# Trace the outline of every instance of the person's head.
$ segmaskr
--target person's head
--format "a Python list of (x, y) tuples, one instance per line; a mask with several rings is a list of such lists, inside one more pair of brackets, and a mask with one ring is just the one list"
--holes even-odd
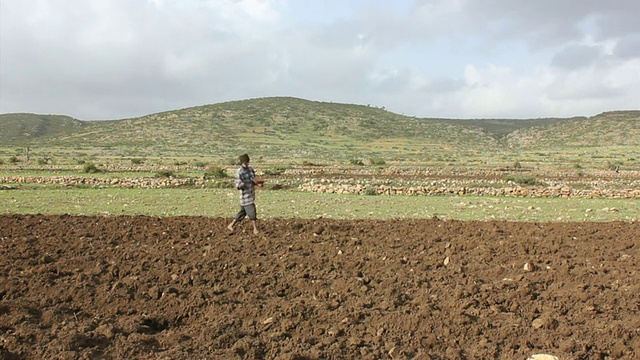
[(244, 155), (240, 155), (238, 159), (239, 159), (240, 164), (247, 165), (245, 164), (249, 164), (250, 160), (248, 154), (242, 154)]

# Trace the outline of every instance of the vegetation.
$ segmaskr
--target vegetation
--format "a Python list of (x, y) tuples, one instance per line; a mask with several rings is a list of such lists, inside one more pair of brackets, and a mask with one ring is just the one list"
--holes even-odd
[(156, 171), (156, 177), (164, 178), (168, 178), (175, 177), (175, 174), (173, 170), (172, 170), (161, 169)]
[(221, 167), (212, 165), (208, 167), (207, 168), (205, 172), (205, 177), (210, 178), (218, 178), (216, 179), (226, 178), (227, 176), (226, 170)]
[[(208, 105), (148, 115), (139, 118), (108, 121), (82, 121), (60, 115), (0, 114), (0, 177), (14, 178), (0, 183), (0, 200), (3, 212), (48, 213), (188, 215), (227, 216), (237, 200), (229, 174), (236, 167), (238, 154), (249, 153), (256, 168), (274, 181), (260, 191), (261, 210), (267, 216), (282, 217), (391, 218), (435, 216), (456, 219), (558, 220), (625, 220), (638, 218), (637, 199), (585, 199), (485, 198), (470, 196), (377, 196), (377, 186), (449, 185), (467, 188), (487, 188), (556, 186), (560, 180), (569, 179), (574, 189), (608, 188), (619, 190), (637, 188), (640, 165), (640, 111), (613, 111), (594, 116), (563, 119), (423, 119), (395, 114), (377, 107), (309, 101), (293, 98), (263, 98)], [(330, 182), (359, 184), (365, 196), (322, 194), (279, 190), (297, 189), (309, 178), (324, 182), (326, 174)], [(126, 189), (109, 186), (133, 179), (178, 184), (172, 189)], [(421, 168), (441, 170), (452, 169), (450, 178), (431, 178), (428, 174), (393, 177), (394, 171)], [(475, 178), (462, 185), (456, 179), (465, 169), (494, 171), (492, 176)], [(40, 180), (44, 177), (68, 177), (81, 179), (70, 185)], [(21, 177), (38, 177), (32, 184), (15, 179)]]
[(83, 167), (83, 172), (86, 173), (93, 174), (97, 173), (102, 172), (94, 163), (85, 163)]
[(294, 161), (315, 164), (333, 163), (346, 164), (357, 160), (375, 165), (397, 164), (452, 165), (485, 167), (490, 166), (507, 167), (518, 163), (523, 168), (545, 164), (566, 168), (578, 163), (585, 168), (608, 169), (614, 164), (621, 169), (640, 167), (640, 111), (615, 111), (594, 116), (563, 119), (446, 119), (420, 118), (398, 115), (377, 107), (309, 101), (301, 99), (280, 97), (235, 101), (171, 111), (130, 119), (107, 121), (80, 121), (67, 116), (24, 114), (0, 114), (0, 121), (3, 131), (0, 135), (0, 157), (28, 162), (28, 157), (41, 158), (47, 153), (56, 164), (64, 164), (72, 159), (120, 161), (126, 159), (134, 166), (143, 163), (205, 164), (213, 160), (220, 164), (233, 164), (238, 154), (248, 152), (257, 160), (285, 164)]
[[(430, 218), (436, 216), (442, 219), (473, 220), (549, 221), (625, 221), (638, 216), (637, 199), (582, 199), (527, 198), (469, 197), (367, 196), (344, 195), (260, 190), (257, 195), (260, 218), (320, 218), (353, 219), (362, 218), (381, 219)], [(220, 184), (220, 188), (194, 189), (126, 189), (116, 188), (96, 189), (92, 188), (58, 189), (34, 189), (26, 191), (0, 191), (0, 213), (106, 215), (198, 216), (229, 217), (234, 215), (237, 204), (237, 194), (235, 189)]]

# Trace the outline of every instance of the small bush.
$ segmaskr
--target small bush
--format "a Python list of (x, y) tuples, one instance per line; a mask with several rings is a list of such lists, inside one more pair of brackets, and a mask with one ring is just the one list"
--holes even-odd
[(373, 158), (369, 160), (371, 165), (381, 166), (382, 165), (386, 165), (386, 163), (384, 159), (380, 158)]
[(195, 167), (201, 168), (205, 168), (207, 165), (207, 163), (202, 161), (196, 161), (194, 164)]
[(606, 166), (607, 170), (619, 171), (619, 167), (620, 163), (615, 162), (607, 161)]
[(174, 177), (174, 172), (171, 170), (158, 170), (155, 172), (155, 176), (158, 177), (165, 178)]
[(377, 195), (377, 188), (374, 186), (368, 186), (365, 190), (365, 195), (371, 195), (369, 196)]
[(216, 166), (208, 166), (204, 174), (205, 178), (226, 178), (227, 176), (226, 170), (220, 167)]
[(542, 184), (539, 180), (534, 177), (530, 176), (508, 176), (504, 179), (507, 181), (511, 181), (518, 184), (523, 185), (531, 185), (529, 186), (538, 185), (542, 185)]
[(144, 159), (138, 158), (132, 158), (131, 160), (130, 158), (131, 164), (136, 165), (140, 165), (144, 163)]
[(96, 173), (103, 172), (93, 163), (85, 163), (83, 167), (83, 172), (86, 173)]
[(9, 156), (8, 162), (11, 164), (15, 164), (19, 162), (19, 160), (17, 156), (11, 156), (10, 158)]
[(312, 166), (314, 167), (323, 166), (325, 165), (314, 163), (306, 160), (304, 161), (303, 161), (302, 165), (305, 166)]
[(519, 161), (515, 161), (513, 165), (513, 168), (518, 169), (522, 168), (522, 166), (520, 162)]
[(362, 166), (364, 166), (364, 162), (360, 159), (351, 159), (350, 162), (351, 165)]
[(285, 186), (275, 183), (277, 184), (273, 184), (270, 188), (272, 190), (281, 190), (285, 189)]
[(264, 170), (264, 174), (269, 175), (280, 175), (286, 171), (286, 169), (284, 168), (274, 168), (272, 169), (268, 169)]

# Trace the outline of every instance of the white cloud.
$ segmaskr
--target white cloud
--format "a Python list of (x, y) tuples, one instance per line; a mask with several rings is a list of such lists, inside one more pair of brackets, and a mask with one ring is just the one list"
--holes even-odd
[(407, 115), (450, 117), (525, 117), (590, 115), (609, 110), (638, 107), (640, 46), (640, 1), (544, 0), (521, 2), (490, 0), (345, 1), (279, 0), (82, 0), (5, 0), (0, 3), (0, 112), (62, 113), (83, 119), (102, 119), (132, 117), (172, 109), (254, 97), (286, 95), (322, 101), (369, 104)]

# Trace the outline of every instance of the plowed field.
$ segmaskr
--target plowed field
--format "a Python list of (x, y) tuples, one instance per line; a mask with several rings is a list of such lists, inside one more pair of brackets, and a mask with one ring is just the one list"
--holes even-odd
[(335, 220), (269, 219), (260, 222), (261, 235), (253, 236), (249, 223), (241, 223), (232, 235), (225, 229), (229, 219), (198, 217), (109, 217), (4, 215), (0, 217), (0, 359), (525, 359), (534, 354), (551, 354), (563, 359), (640, 359), (640, 222), (574, 223), (464, 222), (438, 220)]

